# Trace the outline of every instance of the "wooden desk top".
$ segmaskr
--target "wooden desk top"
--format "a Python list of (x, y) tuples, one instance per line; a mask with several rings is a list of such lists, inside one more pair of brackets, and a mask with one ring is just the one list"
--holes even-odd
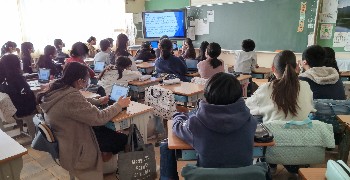
[(152, 77), (151, 78), (145, 81), (143, 81), (135, 80), (128, 83), (129, 85), (138, 86), (142, 86), (150, 84), (155, 82), (159, 82), (163, 79), (162, 78), (158, 78)]
[(82, 95), (86, 98), (99, 98), (102, 97), (98, 94), (92, 92), (86, 91), (80, 91)]
[(341, 77), (350, 77), (350, 71), (342, 71), (344, 72), (339, 72), (341, 73)]
[(1, 130), (0, 131), (0, 164), (2, 164), (18, 158), (19, 158), (28, 153), (27, 149), (25, 148)]
[(302, 180), (324, 180), (326, 179), (325, 175), (326, 171), (326, 168), (300, 168), (299, 170), (299, 174)]
[[(168, 148), (171, 149), (178, 149), (189, 150), (193, 149), (190, 145), (185, 142), (175, 135), (172, 130), (173, 122), (172, 120), (168, 120), (167, 124), (168, 132)], [(269, 143), (254, 143), (254, 146), (257, 147), (270, 146), (274, 146), (275, 144), (274, 140), (273, 142)]]
[(260, 79), (252, 78), (252, 81), (258, 85), (259, 86), (260, 86), (264, 84), (268, 83), (268, 79)]
[(155, 63), (145, 62), (141, 62), (143, 63), (136, 64), (137, 68), (145, 69), (150, 68), (151, 68), (155, 67)]
[(236, 78), (240, 81), (248, 79), (252, 77), (251, 75), (244, 75), (242, 74), (238, 77)]
[(131, 102), (128, 108), (120, 113), (111, 120), (114, 122), (118, 122), (128, 118), (130, 118), (140, 114), (148, 112), (153, 110), (153, 107), (147, 106), (147, 105), (132, 101)]
[(190, 77), (200, 77), (200, 76), (199, 72), (197, 72), (193, 73), (185, 74), (185, 76)]
[(272, 72), (271, 68), (261, 67), (257, 68), (252, 71), (254, 74), (268, 74)]
[(186, 96), (191, 96), (196, 94), (203, 93), (204, 91), (204, 85), (201, 85), (193, 83), (185, 82), (181, 82), (181, 83), (170, 85), (155, 85), (166, 89), (167, 89), (171, 91), (175, 94)]

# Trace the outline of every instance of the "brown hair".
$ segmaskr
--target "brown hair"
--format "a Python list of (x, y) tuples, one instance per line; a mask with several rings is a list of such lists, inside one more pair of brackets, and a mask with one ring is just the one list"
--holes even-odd
[(273, 64), (278, 74), (282, 75), (281, 79), (277, 79), (272, 82), (273, 91), (271, 97), (274, 102), (278, 107), (278, 111), (282, 110), (285, 115), (285, 119), (287, 116), (289, 112), (294, 116), (298, 115), (297, 110), (301, 108), (298, 105), (297, 100), (299, 93), (300, 89), (300, 85), (298, 77), (295, 71), (297, 65), (296, 62), (296, 57), (293, 52), (288, 50), (284, 50), (276, 55), (273, 60)]

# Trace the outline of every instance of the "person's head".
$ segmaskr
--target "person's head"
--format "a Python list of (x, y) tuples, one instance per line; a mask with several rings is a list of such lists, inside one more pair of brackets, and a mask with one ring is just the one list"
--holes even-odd
[(117, 40), (116, 45), (118, 50), (127, 50), (127, 45), (129, 40), (127, 36), (128, 35), (126, 35), (122, 33), (117, 36)]
[(200, 46), (200, 58), (199, 56), (200, 60), (205, 60), (207, 58), (206, 55), (206, 51), (209, 44), (207, 41), (203, 41)]
[(25, 42), (21, 44), (21, 49), (22, 57), (31, 57), (30, 54), (34, 52), (34, 47), (32, 43), (30, 42)]
[(142, 43), (141, 48), (141, 49), (146, 50), (150, 50), (151, 49), (151, 45), (150, 42), (146, 41)]
[(249, 52), (254, 50), (255, 48), (255, 42), (253, 40), (249, 39), (245, 39), (244, 41), (243, 39), (242, 46), (242, 50), (246, 52)]
[(321, 67), (325, 65), (325, 51), (321, 46), (317, 45), (312, 45), (305, 49), (302, 54), (303, 66), (306, 70), (313, 67)]
[(112, 49), (114, 45), (113, 44), (114, 41), (113, 38), (108, 38), (106, 39), (110, 42), (110, 46)]
[(55, 59), (57, 55), (57, 52), (55, 47), (50, 45), (47, 45), (44, 49), (44, 56), (45, 56), (50, 59)]
[(168, 59), (172, 54), (172, 50), (173, 46), (171, 40), (167, 39), (163, 39), (159, 44), (161, 52), (160, 54), (163, 59)]
[(273, 63), (272, 70), (277, 79), (272, 82), (273, 91), (271, 97), (274, 102), (277, 106), (279, 111), (283, 111), (286, 117), (290, 112), (293, 116), (297, 116), (297, 112), (300, 107), (298, 106), (297, 101), (300, 89), (300, 85), (297, 73), (295, 71), (297, 66), (295, 54), (291, 51), (285, 50), (278, 53), (274, 58)]
[(87, 57), (89, 50), (88, 48), (84, 43), (80, 42), (76, 42), (76, 43), (72, 45), (72, 48), (70, 52), (71, 57), (79, 57), (83, 59), (85, 59)]
[(166, 35), (164, 35), (160, 37), (159, 42), (159, 43), (164, 39), (168, 39), (170, 38)]
[(61, 50), (64, 46), (65, 48), (65, 45), (61, 39), (55, 39), (54, 41), (54, 45), (57, 49)]
[(218, 58), (218, 57), (221, 53), (221, 46), (217, 43), (213, 42), (209, 44), (207, 48), (206, 54), (210, 57), (210, 61), (211, 67), (212, 65), (214, 69), (215, 68), (223, 64), (222, 63), (222, 62), (216, 58)]
[(16, 52), (16, 50), (17, 44), (15, 42), (9, 41), (7, 42), (2, 46), (1, 51), (1, 55), (3, 55), (7, 53), (11, 53), (9, 54)]
[(220, 72), (221, 73), (217, 73), (210, 78), (207, 82), (205, 86), (204, 93), (205, 100), (210, 104), (219, 105), (226, 105), (234, 103), (240, 98), (242, 97), (242, 88), (240, 83), (236, 78), (234, 75), (226, 73)]
[(0, 62), (0, 84), (4, 82), (5, 80), (8, 81), (15, 81), (16, 77), (21, 76), (21, 68), (20, 61), (17, 55), (9, 54), (1, 57)]
[(123, 77), (122, 74), (125, 69), (129, 70), (131, 68), (132, 62), (128, 57), (123, 56), (119, 56), (116, 61), (116, 68), (118, 71), (119, 76), (118, 79), (121, 79)]
[(72, 87), (78, 89), (83, 89), (87, 87), (89, 85), (90, 81), (90, 77), (88, 71), (88, 67), (78, 62), (71, 62), (66, 65), (64, 70), (63, 71), (63, 76), (50, 85), (49, 89), (43, 93), (39, 93), (38, 97), (37, 98), (38, 103), (41, 103), (43, 97), (49, 93), (58, 89)]
[(105, 40), (101, 40), (100, 43), (100, 47), (103, 52), (107, 52), (106, 51), (109, 53), (111, 49), (110, 45), (110, 41), (107, 39), (103, 39)]
[(88, 43), (92, 45), (96, 45), (96, 38), (93, 36), (91, 36), (87, 41)]
[(186, 38), (183, 43), (183, 46), (187, 49), (194, 49), (192, 41), (190, 38)]

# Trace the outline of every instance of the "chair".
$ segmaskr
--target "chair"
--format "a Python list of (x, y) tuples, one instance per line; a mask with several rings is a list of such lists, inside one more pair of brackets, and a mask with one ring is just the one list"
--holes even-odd
[(0, 92), (0, 128), (1, 130), (6, 131), (4, 128), (3, 123), (3, 121), (7, 123), (14, 123), (15, 121), (15, 119), (13, 117), (17, 110), (13, 104), (10, 98), (7, 94), (3, 93)]
[(266, 163), (259, 162), (254, 165), (244, 167), (234, 168), (206, 168), (198, 167), (194, 165), (187, 164), (182, 170), (181, 174), (184, 178), (186, 180), (211, 180), (215, 179), (226, 180), (245, 180), (249, 179), (260, 180), (265, 180), (268, 175), (268, 167)]

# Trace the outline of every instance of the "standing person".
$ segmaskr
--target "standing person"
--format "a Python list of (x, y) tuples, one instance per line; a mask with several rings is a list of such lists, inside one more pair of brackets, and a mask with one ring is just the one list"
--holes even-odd
[(202, 61), (207, 59), (206, 55), (206, 51), (209, 44), (207, 41), (203, 41), (200, 46), (200, 52), (198, 57), (196, 58), (198, 61)]
[(94, 58), (94, 57), (96, 53), (96, 49), (95, 49), (94, 45), (96, 45), (96, 41), (97, 42), (95, 37), (93, 36), (91, 36), (87, 41), (87, 46), (89, 51), (88, 53), (88, 57), (90, 58)]
[(106, 64), (104, 65), (109, 65), (111, 63), (110, 58), (111, 47), (110, 46), (110, 41), (107, 39), (105, 39), (100, 41), (100, 45), (101, 51), (95, 55), (94, 60), (95, 64), (97, 62), (103, 62)]
[(251, 74), (254, 69), (259, 67), (257, 63), (257, 56), (255, 50), (254, 52), (255, 47), (255, 43), (253, 40), (249, 39), (245, 39), (242, 43), (242, 51), (234, 51), (236, 59), (234, 66), (234, 71), (238, 73), (249, 74)]
[(128, 41), (129, 41), (128, 37), (124, 34), (123, 35), (122, 33), (117, 36), (116, 48), (117, 47), (115, 52), (116, 58), (120, 56), (125, 56), (132, 60), (132, 64), (131, 69), (133, 71), (138, 71), (136, 64), (131, 55), (127, 50)]
[[(87, 46), (83, 43), (82, 42), (78, 42), (74, 44), (73, 44), (72, 48), (70, 52), (71, 57), (66, 60), (66, 64), (72, 62), (78, 62), (83, 64), (87, 66), (87, 65), (84, 60), (88, 55), (89, 50)], [(95, 78), (95, 73), (92, 69), (88, 67), (89, 75), (90, 73), (90, 78)]]
[(206, 51), (207, 57), (207, 59), (202, 61), (197, 64), (198, 71), (201, 77), (207, 79), (208, 79), (214, 75), (215, 74), (220, 72), (224, 72), (224, 63), (223, 61), (218, 59), (221, 53), (221, 46), (217, 43), (214, 42), (209, 44)]
[(143, 60), (145, 62), (152, 61), (150, 60), (156, 58), (155, 52), (152, 48), (150, 43), (147, 41), (145, 42), (143, 42), (141, 46), (141, 47), (140, 51), (139, 49), (135, 57), (134, 56), (134, 60)]
[(69, 58), (69, 55), (63, 52), (63, 47), (65, 47), (65, 45), (61, 39), (55, 39), (54, 41), (54, 45), (56, 49), (57, 53), (57, 58), (56, 56), (55, 60), (62, 64), (66, 63), (65, 62), (65, 59)]
[(7, 42), (2, 46), (1, 51), (1, 56), (8, 54), (11, 54), (16, 53), (17, 44), (15, 42), (9, 41)]
[(181, 53), (180, 57), (182, 60), (189, 59), (196, 59), (196, 55), (194, 47), (191, 39), (190, 38), (186, 38), (183, 43), (182, 50), (182, 55)]
[(57, 68), (53, 61), (53, 59), (55, 59), (57, 55), (57, 52), (55, 47), (50, 45), (47, 45), (44, 49), (44, 55), (41, 55), (37, 63), (37, 67), (40, 68), (50, 69), (50, 74), (51, 76), (55, 76), (57, 77), (60, 73), (60, 72)]
[(31, 53), (35, 52), (34, 51), (34, 47), (32, 43), (30, 42), (25, 42), (21, 44), (21, 58), (23, 65), (23, 72), (26, 73), (33, 73), (32, 66), (33, 58), (32, 60)]

